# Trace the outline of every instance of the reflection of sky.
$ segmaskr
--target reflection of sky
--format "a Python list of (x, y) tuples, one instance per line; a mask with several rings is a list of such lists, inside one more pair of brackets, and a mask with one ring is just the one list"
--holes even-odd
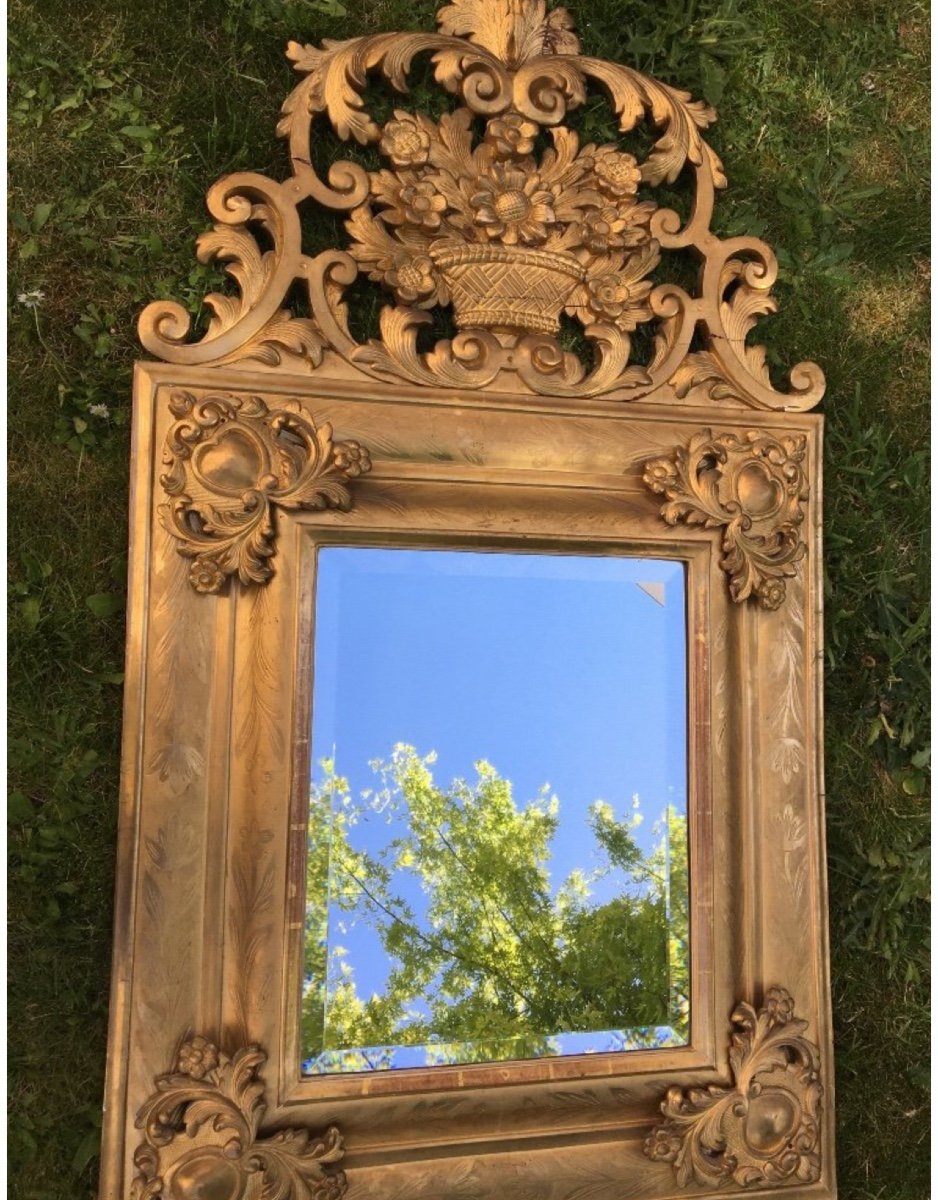
[[(645, 819), (634, 836), (646, 853), (658, 842), (651, 829), (669, 802), (682, 814), (686, 809), (686, 744), (684, 567), (676, 562), (630, 558), (459, 551), (335, 547), (319, 549), (316, 597), (313, 746), (314, 778), (320, 779), (319, 760), (335, 755), (337, 773), (348, 778), (353, 796), (378, 784), (368, 762), (388, 757), (396, 742), (413, 745), (421, 755), (437, 751), (434, 781), (443, 788), (455, 777), (475, 779), (474, 762), (484, 758), (512, 783), (515, 802), (521, 808), (547, 783), (560, 802), (559, 827), (552, 849), (551, 880), (556, 889), (575, 867), (588, 872), (601, 864), (585, 817), (593, 800), (607, 800), (620, 820), (632, 813), (636, 793)], [(364, 921), (332, 911), (328, 944), (345, 946), (361, 997), (380, 990), (387, 969), (378, 936)], [(352, 845), (373, 852), (400, 831), (376, 815), (353, 830)], [(622, 876), (601, 881), (593, 895), (600, 904), (622, 890)]]

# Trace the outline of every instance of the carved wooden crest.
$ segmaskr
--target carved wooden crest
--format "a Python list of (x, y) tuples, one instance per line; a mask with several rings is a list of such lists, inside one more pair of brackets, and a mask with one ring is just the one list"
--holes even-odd
[[(151, 353), (172, 363), (245, 366), (348, 380), (382, 380), (447, 388), (486, 388), (523, 394), (806, 410), (819, 402), (825, 385), (818, 366), (802, 362), (791, 371), (791, 392), (773, 390), (762, 349), (746, 341), (759, 316), (772, 312), (777, 263), (769, 247), (754, 238), (720, 239), (709, 229), (716, 193), (726, 182), (720, 162), (703, 137), (716, 112), (687, 94), (623, 66), (582, 55), (567, 12), (538, 0), (457, 0), (440, 10), (438, 34), (387, 33), (316, 46), (291, 43), (287, 51), (302, 79), (285, 102), (278, 132), (288, 140), (293, 174), (282, 183), (254, 173), (234, 173), (215, 184), (207, 198), (216, 227), (198, 240), (198, 258), (225, 262), (237, 293), (206, 297), (213, 316), (202, 339), (190, 342), (191, 320), (181, 305), (163, 301), (148, 305), (140, 320), (140, 339)], [(381, 125), (369, 114), (363, 94), (369, 74), (378, 74), (403, 96), (414, 58), (431, 54), (438, 85), (453, 97), (452, 109), (436, 121), (402, 107)], [(361, 345), (350, 332), (346, 292), (361, 273), (387, 292), (378, 338)], [(324, 180), (313, 169), (312, 141), (326, 122), (341, 139), (374, 148), (381, 166), (371, 171), (351, 161), (333, 162)], [(606, 95), (623, 135), (613, 145), (584, 142), (569, 122), (596, 87)], [(300, 219), (309, 204), (345, 213), (346, 244), (313, 256), (305, 250)], [(690, 292), (670, 281), (671, 252), (693, 250), (701, 264), (698, 287)], [(656, 188), (680, 180), (694, 192), (689, 220), (656, 203)], [(427, 340), (434, 310), (448, 309), (457, 333), (450, 339)], [(643, 156), (633, 134), (644, 121), (657, 130), (653, 148)], [(294, 314), (288, 299), (300, 284), (311, 315)], [(574, 354), (570, 333), (578, 327), (590, 350)], [(632, 335), (641, 326), (651, 333), (641, 354)]]

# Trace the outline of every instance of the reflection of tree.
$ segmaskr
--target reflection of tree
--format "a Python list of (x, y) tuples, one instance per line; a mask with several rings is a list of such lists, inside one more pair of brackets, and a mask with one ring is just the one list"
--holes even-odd
[[(551, 844), (558, 827), (559, 800), (544, 793), (521, 809), (513, 800), (511, 784), (486, 763), (478, 763), (475, 783), (458, 780), (445, 792), (434, 785), (430, 768), (436, 755), (421, 759), (411, 747), (397, 746), (386, 763), (375, 764), (382, 787), (356, 801), (328, 763), (326, 779), (312, 795), (307, 880), (306, 962), (308, 975), (303, 1004), (303, 1040), (309, 1054), (328, 1049), (437, 1044), (435, 1060), (445, 1061), (460, 1043), (459, 1060), (534, 1056), (549, 1052), (549, 1034), (686, 1023), (675, 1016), (687, 991), (687, 890), (685, 821), (672, 812), (657, 850), (645, 857), (632, 836), (640, 814), (618, 821), (609, 805), (597, 801), (588, 814), (601, 865), (591, 872), (575, 871), (555, 890), (550, 879)], [(378, 934), (390, 967), (382, 994), (361, 998), (343, 947), (326, 943), (329, 909), (368, 921)], [(390, 836), (380, 851), (354, 849), (354, 829), (366, 818), (387, 820)], [(346, 1070), (389, 1066), (388, 1051), (357, 1050), (345, 1060)], [(604, 892), (619, 892), (612, 901), (597, 903), (593, 892), (602, 879)]]

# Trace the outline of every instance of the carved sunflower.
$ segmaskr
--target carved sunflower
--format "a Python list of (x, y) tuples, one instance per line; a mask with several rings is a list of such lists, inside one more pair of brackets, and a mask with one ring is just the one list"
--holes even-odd
[(531, 169), (494, 163), (477, 181), (476, 188), (469, 200), (473, 223), (481, 229), (488, 238), (512, 245), (522, 242), (528, 244), (540, 242), (546, 239), (548, 227), (556, 222), (552, 193), (543, 188), (538, 177)]
[(430, 147), (430, 136), (413, 115), (398, 110), (394, 120), (390, 121), (384, 126), (378, 149), (398, 167), (411, 167), (420, 166), (428, 162)]
[(493, 148), (497, 156), (501, 158), (522, 157), (533, 152), (538, 129), (537, 125), (517, 114), (510, 113), (502, 117), (491, 120), (488, 124), (485, 134), (485, 142)]
[(637, 161), (632, 155), (620, 152), (614, 146), (602, 146), (595, 152), (593, 170), (601, 191), (608, 196), (618, 200), (635, 196), (642, 177)]

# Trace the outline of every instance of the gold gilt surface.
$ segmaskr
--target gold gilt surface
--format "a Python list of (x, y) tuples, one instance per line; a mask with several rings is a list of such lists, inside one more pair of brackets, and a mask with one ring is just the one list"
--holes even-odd
[[(792, 368), (789, 391), (775, 391), (749, 331), (773, 306), (774, 256), (755, 238), (718, 239), (708, 228), (723, 169), (702, 136), (716, 114), (677, 89), (583, 54), (566, 13), (536, 0), (459, 0), (440, 11), (438, 33), (387, 34), (288, 50), (301, 78), (283, 108), (293, 174), (281, 183), (249, 172), (225, 177), (208, 192), (215, 228), (198, 242), (199, 259), (225, 262), (234, 286), (209, 300), (212, 318), (199, 338), (181, 307), (161, 300), (141, 315), (141, 341), (159, 361), (136, 368), (124, 748), (112, 1007), (101, 1200), (607, 1200), (752, 1194), (833, 1198), (833, 1105), (819, 721), (821, 629), (820, 485), (822, 373), (811, 363)], [(531, 549), (654, 556), (684, 561), (688, 580), (692, 1034), (685, 1048), (310, 1078), (298, 1074), (316, 548), (334, 543)], [(381, 153), (380, 171), (336, 161), (323, 180), (312, 170), (310, 140), (322, 124)], [(402, 87), (415, 56), (429, 54), (452, 111), (435, 122), (407, 109)], [(349, 333), (346, 292), (359, 275), (386, 294), (379, 339), (359, 345)], [(623, 131), (616, 145), (588, 145), (574, 131), (576, 111), (594, 86), (605, 92)], [(346, 244), (312, 258), (302, 250), (301, 215), (317, 204), (345, 214)], [(382, 127), (370, 117), (360, 94), (370, 72), (402, 92), (401, 108)], [(667, 281), (673, 251), (689, 248), (701, 262), (693, 292)], [(693, 193), (687, 221), (655, 203), (656, 187), (681, 183)], [(628, 135), (649, 121), (658, 140), (643, 158)], [(445, 308), (457, 332), (432, 343), (429, 323)]]

